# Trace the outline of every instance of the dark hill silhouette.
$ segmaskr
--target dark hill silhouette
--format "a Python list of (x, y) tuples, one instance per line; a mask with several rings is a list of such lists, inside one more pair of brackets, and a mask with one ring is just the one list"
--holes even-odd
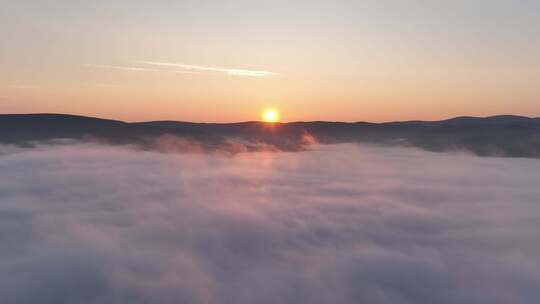
[(72, 115), (54, 114), (0, 114), (0, 143), (6, 143), (26, 146), (38, 142), (61, 138), (67, 138), (86, 141), (98, 141), (110, 144), (130, 144), (151, 149), (156, 139), (166, 135), (193, 140), (208, 149), (220, 148), (234, 140), (246, 145), (250, 149), (257, 150), (261, 145), (287, 151), (302, 151), (309, 142), (309, 134), (322, 143), (362, 142), (389, 145), (412, 146), (432, 151), (443, 151), (465, 149), (481, 156), (540, 157), (540, 118), (532, 118), (508, 115), (493, 116), (484, 118), (470, 117), (459, 117), (438, 121), (412, 121), (381, 123), (358, 122), (354, 123), (317, 121), (313, 122), (298, 122), (270, 124), (256, 121), (235, 123), (201, 123), (166, 121), (160, 121), (129, 123), (119, 121)]

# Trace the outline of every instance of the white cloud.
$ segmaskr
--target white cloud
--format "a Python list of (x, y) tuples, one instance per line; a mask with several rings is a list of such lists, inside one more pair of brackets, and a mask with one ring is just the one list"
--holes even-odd
[(278, 73), (260, 70), (233, 69), (229, 68), (213, 67), (173, 63), (164, 62), (144, 61), (139, 61), (136, 63), (154, 66), (181, 68), (178, 70), (150, 68), (135, 66), (121, 66), (111, 65), (89, 64), (84, 65), (89, 68), (102, 68), (138, 72), (163, 72), (183, 74), (200, 74), (203, 72), (210, 72), (225, 73), (232, 76), (243, 76), (258, 77), (278, 75)]

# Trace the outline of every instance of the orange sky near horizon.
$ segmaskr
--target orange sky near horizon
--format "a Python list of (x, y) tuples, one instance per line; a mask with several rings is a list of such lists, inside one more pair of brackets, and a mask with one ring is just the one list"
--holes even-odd
[(231, 1), (226, 3), (207, 1), (181, 1), (177, 2), (136, 0), (129, 4), (97, 0), (90, 3), (64, 0), (8, 1), (0, 12), (0, 35), (4, 41), (0, 47), (0, 113), (68, 113), (130, 121), (173, 120), (204, 122), (226, 122), (259, 120), (263, 109), (269, 107), (278, 109), (283, 122), (312, 120), (355, 121), (437, 120), (458, 116), (483, 116), (510, 114), (538, 117), (540, 113), (540, 41), (536, 28), (540, 28), (540, 4), (534, 1), (453, 1), (426, 4), (419, 1), (344, 1), (337, 3), (326, 1)]

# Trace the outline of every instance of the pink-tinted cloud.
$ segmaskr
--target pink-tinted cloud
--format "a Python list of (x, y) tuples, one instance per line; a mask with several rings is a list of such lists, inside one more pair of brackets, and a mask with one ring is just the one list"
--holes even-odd
[[(534, 303), (540, 296), (539, 231), (540, 161), (531, 159), (483, 158), (457, 154), (433, 153), (412, 149), (351, 145), (313, 146), (313, 150), (295, 153), (269, 152), (236, 154), (232, 157), (202, 153), (164, 154), (97, 145), (63, 145), (13, 151), (0, 157), (0, 302), (7, 303), (508, 303)], [(190, 142), (177, 143), (187, 153)]]

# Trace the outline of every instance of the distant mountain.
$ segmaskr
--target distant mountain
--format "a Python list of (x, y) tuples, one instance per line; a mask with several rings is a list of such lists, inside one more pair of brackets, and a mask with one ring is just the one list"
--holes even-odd
[(198, 144), (204, 149), (230, 149), (240, 143), (248, 150), (255, 150), (271, 148), (288, 151), (299, 151), (315, 140), (321, 143), (335, 143), (360, 142), (389, 145), (411, 146), (433, 151), (467, 150), (481, 156), (529, 157), (540, 158), (540, 118), (532, 118), (508, 115), (493, 116), (484, 118), (470, 117), (459, 117), (438, 121), (412, 121), (381, 123), (358, 122), (354, 123), (315, 121), (268, 124), (259, 122), (223, 123), (199, 123), (168, 121), (158, 121), (134, 123), (72, 115), (54, 114), (9, 114), (0, 116), (0, 143), (4, 143), (28, 146), (39, 142), (57, 139), (70, 139), (101, 142), (111, 144), (130, 144), (146, 149), (156, 149), (156, 142), (162, 143), (164, 139), (184, 139)]

